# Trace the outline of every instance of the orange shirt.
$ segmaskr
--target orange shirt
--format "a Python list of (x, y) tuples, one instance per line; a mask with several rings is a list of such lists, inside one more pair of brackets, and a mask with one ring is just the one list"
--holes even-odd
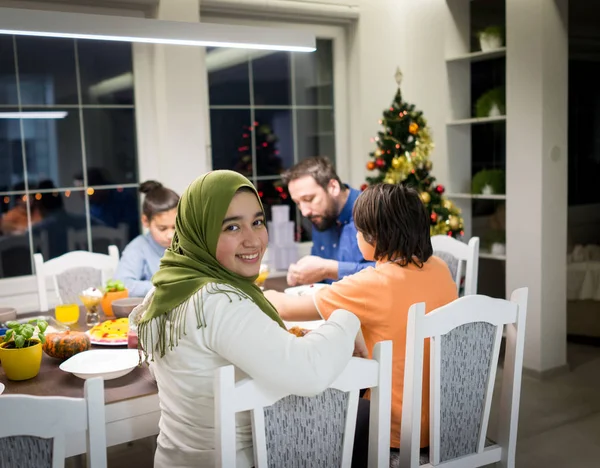
[[(389, 340), (393, 341), (392, 390), (392, 416), (390, 446), (399, 448), (403, 392), (407, 320), (409, 307), (416, 303), (425, 302), (427, 312), (447, 304), (457, 298), (457, 289), (446, 263), (437, 257), (431, 257), (421, 269), (412, 264), (404, 267), (391, 263), (377, 263), (376, 268), (368, 268), (359, 272), (318, 291), (315, 296), (315, 304), (322, 317), (326, 320), (337, 309), (345, 309), (352, 312), (360, 319), (362, 330), (368, 350), (371, 356), (375, 344), (380, 341)], [(421, 447), (427, 447), (429, 443), (429, 342), (425, 346), (423, 384), (423, 399), (421, 423)]]

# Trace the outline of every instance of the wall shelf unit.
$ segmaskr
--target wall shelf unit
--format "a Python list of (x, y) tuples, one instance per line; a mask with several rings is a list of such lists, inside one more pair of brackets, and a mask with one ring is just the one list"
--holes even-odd
[(448, 103), (446, 125), (448, 179), (446, 183), (446, 196), (461, 209), (464, 221), (465, 240), (477, 235), (481, 240), (478, 293), (505, 298), (506, 254), (491, 254), (491, 244), (504, 242), (506, 225), (505, 210), (506, 194), (470, 194), (474, 174), (483, 170), (498, 169), (506, 171), (505, 158), (505, 136), (507, 115), (494, 115), (482, 118), (475, 117), (474, 106), (479, 98), (493, 89), (506, 86), (505, 62), (508, 51), (506, 47), (482, 51), (474, 32), (490, 26), (505, 25), (505, 0), (493, 0), (497, 8), (493, 11), (489, 8), (490, 0), (446, 0), (447, 14), (445, 65), (447, 76)]

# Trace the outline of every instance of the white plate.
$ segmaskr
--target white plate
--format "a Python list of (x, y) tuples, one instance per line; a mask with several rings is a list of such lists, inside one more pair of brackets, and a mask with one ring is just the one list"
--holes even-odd
[(328, 284), (320, 283), (316, 283), (311, 285), (305, 285), (287, 288), (284, 291), (286, 294), (300, 296), (313, 295), (321, 288), (329, 286)]
[(126, 336), (123, 340), (117, 341), (99, 341), (91, 335), (89, 330), (88, 329), (85, 333), (90, 339), (91, 344), (105, 346), (124, 346), (128, 344), (128, 340)]
[(85, 379), (96, 377), (102, 377), (106, 380), (116, 379), (129, 373), (138, 366), (139, 358), (138, 351), (134, 349), (126, 349), (122, 350), (91, 350), (78, 353), (62, 363), (59, 367), (63, 371), (71, 373), (80, 378)]

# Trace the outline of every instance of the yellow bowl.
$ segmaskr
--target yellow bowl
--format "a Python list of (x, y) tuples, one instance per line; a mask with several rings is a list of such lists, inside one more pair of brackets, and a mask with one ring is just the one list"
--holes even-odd
[(35, 345), (24, 348), (6, 348), (5, 346), (13, 342), (11, 341), (0, 344), (0, 360), (6, 375), (9, 380), (19, 381), (33, 378), (38, 374), (41, 366), (42, 354), (42, 345), (38, 340)]

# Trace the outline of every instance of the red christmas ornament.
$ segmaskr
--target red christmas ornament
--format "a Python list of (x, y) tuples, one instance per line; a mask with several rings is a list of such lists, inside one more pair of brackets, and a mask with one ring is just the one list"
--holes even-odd
[(440, 195), (444, 193), (445, 189), (443, 185), (437, 185), (435, 189), (437, 193), (441, 194)]
[(438, 216), (436, 212), (432, 212), (430, 216), (430, 217), (432, 224), (438, 223), (437, 222)]
[(363, 184), (362, 184), (360, 188), (362, 192), (363, 191), (368, 187), (368, 186), (369, 185), (365, 183)]
[(382, 158), (377, 158), (375, 162), (377, 168), (382, 169), (386, 166), (386, 163), (384, 159)]
[(448, 231), (447, 234), (449, 237), (452, 237), (452, 231)]

